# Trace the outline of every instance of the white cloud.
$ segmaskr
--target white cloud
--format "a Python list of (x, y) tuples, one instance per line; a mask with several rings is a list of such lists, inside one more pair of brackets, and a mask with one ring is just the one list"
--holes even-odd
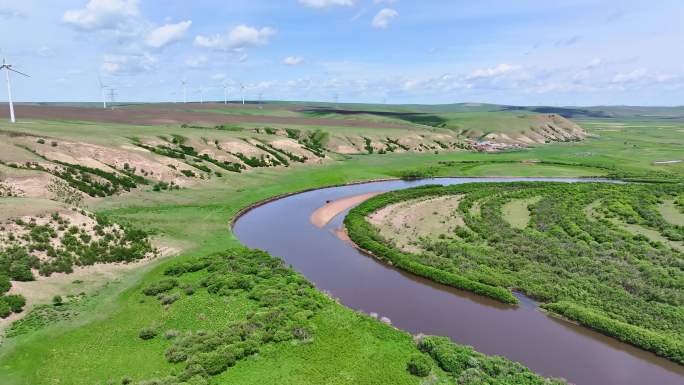
[(327, 8), (337, 6), (354, 6), (355, 0), (299, 0), (300, 3), (308, 7), (315, 8)]
[(185, 63), (188, 67), (195, 68), (200, 68), (205, 66), (209, 62), (209, 58), (207, 56), (203, 55), (198, 55), (200, 56), (193, 57), (186, 59)]
[(554, 43), (555, 48), (556, 47), (565, 47), (574, 45), (578, 43), (582, 38), (583, 37), (579, 35), (575, 35), (570, 37), (559, 39)]
[(15, 19), (22, 19), (27, 18), (25, 14), (17, 10), (8, 8), (0, 8), (0, 19), (8, 20)]
[(302, 57), (298, 56), (288, 56), (283, 59), (283, 64), (289, 65), (292, 66), (297, 65), (303, 62), (304, 59)]
[(398, 16), (398, 12), (396, 10), (389, 8), (384, 8), (377, 13), (373, 19), (371, 24), (373, 28), (380, 29), (384, 29), (388, 28), (390, 21)]
[(395, 1), (397, 0), (373, 0), (374, 4), (386, 4), (391, 5), (397, 2)]
[(631, 83), (639, 81), (644, 79), (648, 77), (648, 73), (645, 68), (641, 68), (628, 72), (617, 73), (612, 80), (613, 83)]
[(212, 36), (206, 36), (198, 35), (195, 39), (195, 45), (206, 48), (220, 50), (229, 50), (238, 49), (267, 44), (272, 37), (276, 34), (276, 30), (269, 27), (257, 28), (244, 25), (238, 25), (225, 35), (216, 34)]
[(499, 76), (519, 69), (519, 67), (503, 63), (494, 67), (488, 68), (477, 69), (470, 73), (467, 78), (469, 79), (488, 78)]
[(175, 24), (167, 24), (154, 29), (147, 34), (144, 41), (147, 46), (154, 48), (160, 48), (182, 39), (192, 23), (191, 21), (183, 21)]
[(351, 22), (355, 22), (359, 20), (366, 12), (366, 10), (365, 9), (361, 9), (360, 11), (353, 15), (350, 19)]
[(146, 72), (150, 72), (156, 68), (157, 58), (149, 54), (133, 55), (106, 54), (103, 59), (102, 70), (107, 73), (113, 75), (133, 75)]
[(595, 58), (589, 62), (585, 67), (585, 69), (594, 69), (599, 67), (603, 65), (604, 63), (604, 61), (600, 58)]
[(138, 0), (90, 0), (84, 9), (79, 9), (66, 11), (63, 16), (63, 21), (72, 26), (79, 29), (89, 31), (96, 30), (117, 29), (128, 22), (132, 18), (136, 18), (140, 16), (140, 11), (138, 5)]
[(44, 58), (50, 57), (54, 57), (56, 54), (54, 50), (47, 46), (41, 46), (36, 50), (36, 54), (41, 57), (46, 57)]

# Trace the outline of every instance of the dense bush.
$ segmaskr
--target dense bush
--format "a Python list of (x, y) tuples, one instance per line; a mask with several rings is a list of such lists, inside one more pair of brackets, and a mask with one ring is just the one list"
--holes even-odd
[(231, 154), (237, 157), (243, 162), (249, 166), (257, 168), (260, 167), (268, 167), (272, 166), (271, 162), (267, 161), (269, 159), (262, 155), (261, 157), (252, 156), (250, 157), (238, 152), (239, 153), (233, 153)]
[(0, 294), (3, 294), (10, 290), (11, 286), (11, 282), (9, 276), (5, 274), (0, 273)]
[[(169, 378), (169, 384), (177, 384), (192, 378), (207, 378), (221, 373), (241, 360), (259, 352), (263, 345), (288, 341), (308, 342), (314, 337), (309, 320), (327, 299), (313, 288), (311, 284), (296, 272), (283, 266), (282, 262), (261, 251), (239, 248), (192, 261), (177, 263), (164, 270), (165, 275), (174, 277), (161, 280), (142, 289), (144, 295), (159, 295), (164, 298), (171, 296), (179, 298), (181, 293), (163, 294), (178, 287), (189, 295), (197, 290), (205, 290), (211, 296), (226, 296), (245, 295), (254, 307), (243, 320), (233, 322), (218, 330), (188, 332), (181, 334), (175, 331), (166, 333), (167, 339), (172, 343), (165, 352), (166, 360), (172, 363), (183, 363), (184, 367), (177, 375)], [(204, 270), (200, 288), (195, 288), (189, 275)]]
[(407, 370), (412, 374), (419, 377), (425, 377), (429, 375), (431, 371), (432, 365), (432, 360), (424, 355), (416, 354), (411, 357), (407, 363)]
[(5, 318), (11, 315), (12, 311), (10, 306), (4, 301), (0, 301), (0, 318)]
[(148, 296), (155, 296), (161, 293), (166, 292), (178, 286), (178, 280), (174, 279), (164, 279), (149, 285), (143, 290), (144, 294)]
[(271, 146), (269, 146), (261, 144), (256, 144), (256, 147), (266, 152), (272, 156), (281, 164), (285, 166), (289, 166), (289, 162), (287, 158), (278, 150)]
[(454, 344), (446, 337), (427, 336), (422, 338), (419, 343), (419, 349), (432, 357), (442, 369), (454, 376), (457, 384), (520, 385), (558, 385), (565, 384), (563, 380), (546, 379), (537, 375), (518, 363), (510, 361), (502, 357), (496, 356), (487, 356), (475, 351), (471, 347)]
[(156, 337), (157, 333), (156, 329), (150, 328), (143, 328), (139, 331), (138, 336), (139, 338), (144, 340), (148, 340), (153, 338)]
[(604, 316), (593, 311), (567, 302), (560, 302), (556, 303), (545, 304), (543, 308), (577, 321), (583, 325), (617, 338), (624, 342), (641, 347), (645, 349), (678, 362), (684, 363), (684, 341), (675, 339), (665, 335), (660, 334)]
[[(298, 135), (298, 139), (299, 143), (303, 145), (306, 149), (310, 151), (319, 157), (325, 157), (325, 145), (329, 138), (329, 134), (319, 129), (315, 130), (315, 131), (306, 133), (306, 134), (302, 136), (301, 131)], [(288, 135), (290, 135), (290, 131), (288, 131)]]
[(26, 301), (24, 297), (20, 295), (12, 294), (14, 295), (7, 295), (0, 298), (3, 301), (7, 304), (14, 313), (18, 313), (22, 311), (24, 306), (26, 305)]

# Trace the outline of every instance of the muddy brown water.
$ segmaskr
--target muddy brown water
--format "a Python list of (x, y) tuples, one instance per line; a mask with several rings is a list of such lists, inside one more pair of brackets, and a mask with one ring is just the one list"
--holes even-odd
[(576, 385), (684, 385), (684, 367), (660, 357), (572, 323), (549, 316), (539, 310), (535, 302), (521, 295), (519, 307), (510, 307), (480, 296), (431, 282), (394, 268), (365, 255), (335, 235), (335, 230), (340, 228), (348, 209), (337, 216), (322, 229), (310, 223), (310, 214), (328, 201), (371, 192), (399, 189), (428, 184), (453, 184), (475, 182), (494, 182), (526, 180), (580, 182), (576, 179), (456, 178), (410, 181), (388, 181), (329, 188), (301, 193), (273, 201), (249, 211), (237, 220), (233, 230), (238, 239), (247, 246), (262, 249), (282, 259), (303, 274), (321, 290), (328, 291), (348, 307), (368, 313), (373, 312), (391, 319), (393, 325), (407, 332), (449, 336), (455, 342), (469, 345), (486, 354), (497, 354), (521, 363), (544, 376), (561, 377)]

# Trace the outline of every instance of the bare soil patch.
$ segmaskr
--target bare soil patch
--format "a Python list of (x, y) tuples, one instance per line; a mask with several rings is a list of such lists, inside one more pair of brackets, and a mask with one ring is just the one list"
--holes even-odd
[(409, 252), (420, 252), (420, 247), (418, 242), (420, 238), (433, 238), (443, 234), (450, 234), (458, 227), (466, 227), (458, 208), (462, 195), (449, 195), (434, 198), (410, 200), (389, 205), (377, 211), (368, 217), (369, 222), (378, 228), (380, 235), (400, 249)]

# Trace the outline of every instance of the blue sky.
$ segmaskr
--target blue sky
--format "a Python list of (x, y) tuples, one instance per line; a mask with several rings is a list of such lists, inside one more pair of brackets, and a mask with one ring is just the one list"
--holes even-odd
[[(684, 105), (684, 3), (680, 0), (631, 1), (587, 0), (448, 1), (368, 0), (223, 0), (58, 0), (0, 0), (0, 20), (4, 33), (0, 39), (1, 54), (19, 69), (33, 75), (30, 79), (13, 77), (13, 91), (18, 101), (96, 101), (101, 97), (97, 79), (116, 89), (118, 101), (162, 101), (182, 98), (181, 80), (186, 79), (188, 100), (199, 100), (201, 88), (205, 99), (222, 99), (225, 86), (231, 99), (238, 99), (242, 83), (246, 98), (331, 101), (337, 95), (340, 101), (359, 102), (422, 103), (488, 102), (510, 104), (581, 105), (616, 104), (649, 105)], [(3, 87), (0, 100), (7, 100)]]

